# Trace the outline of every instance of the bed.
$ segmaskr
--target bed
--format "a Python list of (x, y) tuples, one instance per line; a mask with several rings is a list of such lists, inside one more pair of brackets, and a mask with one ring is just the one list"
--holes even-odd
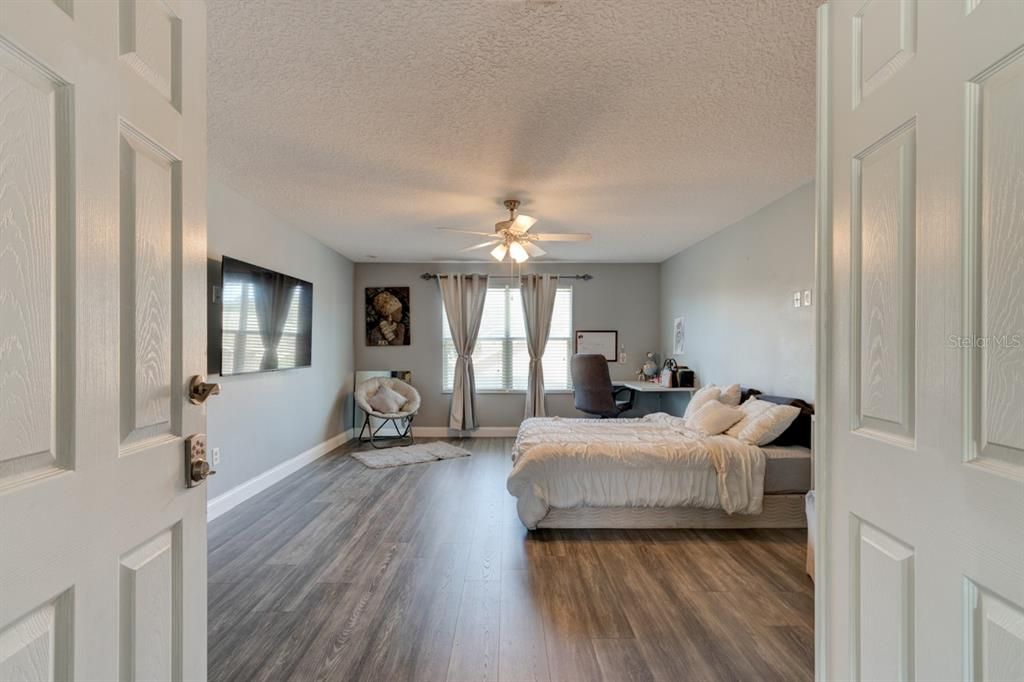
[[(811, 487), (810, 406), (784, 438), (761, 448), (724, 435), (706, 437), (687, 428), (682, 418), (659, 413), (638, 419), (611, 419), (607, 420), (546, 418), (524, 420), (513, 447), (513, 467), (506, 488), (517, 500), (517, 511), (526, 528), (805, 528), (804, 495)], [(766, 397), (777, 403), (788, 399)]]

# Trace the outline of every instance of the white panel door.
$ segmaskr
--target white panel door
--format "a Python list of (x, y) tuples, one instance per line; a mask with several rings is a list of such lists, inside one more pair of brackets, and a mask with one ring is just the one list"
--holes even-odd
[(1017, 0), (834, 0), (822, 13), (820, 157), (823, 310), (819, 327), (822, 421), (817, 437), (826, 539), (819, 551), (819, 678), (834, 680), (1024, 680), (1024, 2)]
[(206, 137), (205, 4), (191, 0), (1, 0), (0, 5), (0, 680), (203, 680), (206, 675), (206, 486), (186, 487), (185, 437), (205, 431), (205, 412), (186, 400), (188, 379), (205, 366)]

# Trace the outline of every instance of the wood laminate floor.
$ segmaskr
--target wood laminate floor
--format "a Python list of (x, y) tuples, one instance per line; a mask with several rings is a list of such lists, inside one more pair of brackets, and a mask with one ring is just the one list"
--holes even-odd
[(209, 531), (209, 680), (233, 680), (453, 680), (810, 680), (813, 666), (813, 588), (803, 571), (805, 532), (788, 530), (710, 531), (540, 531), (528, 534), (515, 515), (514, 501), (505, 490), (511, 439), (451, 440), (474, 452), (473, 457), (373, 471), (347, 456), (351, 445), (333, 452), (212, 522)]

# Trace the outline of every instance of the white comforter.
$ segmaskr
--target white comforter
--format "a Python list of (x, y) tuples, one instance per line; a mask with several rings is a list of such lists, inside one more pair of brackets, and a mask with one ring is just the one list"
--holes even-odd
[(706, 437), (685, 427), (682, 419), (659, 412), (640, 419), (595, 420), (589, 419), (535, 418), (523, 421), (513, 448), (514, 467), (507, 481), (507, 490), (516, 497), (519, 517), (531, 530), (548, 512), (549, 507), (570, 508), (581, 506), (621, 507), (651, 507), (684, 506), (725, 510), (729, 513), (754, 514), (761, 513), (765, 465), (764, 451), (725, 435)]

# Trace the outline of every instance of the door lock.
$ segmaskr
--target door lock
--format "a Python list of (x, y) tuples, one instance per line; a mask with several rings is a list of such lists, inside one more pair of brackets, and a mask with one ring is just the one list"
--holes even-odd
[(185, 470), (186, 486), (190, 488), (196, 487), (210, 476), (216, 473), (209, 465), (206, 459), (207, 442), (205, 434), (193, 434), (185, 439)]
[(220, 395), (220, 386), (216, 383), (207, 383), (204, 375), (195, 375), (190, 379), (188, 396), (191, 403), (197, 405), (204, 404), (211, 395)]

